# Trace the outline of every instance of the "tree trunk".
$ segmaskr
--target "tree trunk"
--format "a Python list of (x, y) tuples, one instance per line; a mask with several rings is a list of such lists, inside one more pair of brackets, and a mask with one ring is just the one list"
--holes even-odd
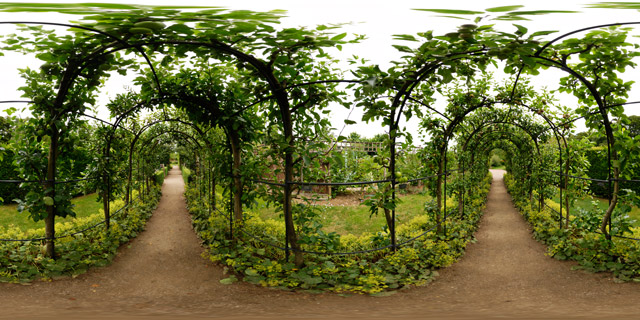
[(437, 234), (442, 234), (443, 230), (441, 223), (442, 219), (442, 215), (441, 210), (443, 201), (442, 196), (442, 187), (443, 179), (442, 177), (444, 157), (440, 160), (439, 166), (436, 189), (437, 208), (435, 217), (436, 219), (436, 223), (437, 227), (436, 228)]
[[(55, 188), (56, 168), (56, 164), (58, 152), (58, 145), (59, 135), (58, 130), (53, 124), (51, 139), (51, 143), (49, 148), (47, 170), (47, 181), (45, 184), (46, 188), (45, 195), (55, 200)], [(46, 254), (50, 258), (55, 259), (55, 246), (54, 242), (55, 234), (55, 222), (56, 210), (55, 203), (52, 205), (46, 205), (46, 209), (47, 215), (45, 219)]]
[(460, 216), (462, 217), (463, 215), (463, 209), (464, 205), (463, 200), (463, 194), (461, 191), (458, 195), (458, 211)]
[(391, 232), (393, 227), (394, 227), (392, 214), (391, 210), (384, 208), (385, 217), (390, 234)]
[(617, 205), (619, 188), (619, 181), (617, 180), (619, 177), (619, 169), (614, 167), (614, 177), (613, 194), (609, 205), (601, 223), (601, 227), (600, 229), (602, 233), (606, 235), (610, 238), (609, 233), (606, 228), (608, 223), (611, 218), (613, 211)]
[(569, 185), (569, 181), (568, 183), (569, 178), (568, 176), (570, 168), (570, 158), (568, 146), (566, 146), (566, 141), (565, 144), (565, 149), (567, 150), (567, 154), (565, 168), (565, 179), (564, 183), (565, 191), (565, 199), (566, 217), (565, 228), (569, 228), (570, 218), (570, 209), (569, 202), (570, 204), (569, 198), (570, 196), (568, 187)]
[(241, 166), (241, 156), (240, 139), (237, 132), (229, 129), (229, 139), (231, 147), (233, 159), (233, 167), (232, 171), (234, 184), (233, 211), (236, 225), (237, 226), (241, 225), (243, 220), (242, 201), (242, 197), (243, 189), (242, 182), (240, 174)]
[[(105, 221), (105, 228), (108, 230), (110, 226), (110, 219), (109, 200), (110, 189), (107, 187), (109, 183), (109, 178), (106, 171), (105, 173), (104, 171), (103, 182), (102, 202)], [(110, 147), (110, 141), (106, 145), (104, 152), (104, 158), (107, 159), (105, 164), (106, 168), (104, 169), (108, 169), (109, 165)]]
[(289, 243), (294, 253), (294, 264), (299, 267), (303, 265), (304, 262), (303, 258), (303, 254), (297, 240), (297, 235), (295, 229), (295, 225), (293, 221), (292, 210), (292, 185), (287, 182), (293, 181), (293, 155), (292, 148), (293, 150), (292, 136), (289, 141), (289, 147), (285, 152), (285, 173), (284, 196), (284, 201), (283, 205), (286, 229), (286, 235)]
[(218, 208), (217, 207), (216, 190), (216, 181), (215, 177), (212, 177), (212, 204), (214, 209)]
[(127, 206), (130, 202), (131, 187), (132, 181), (132, 165), (134, 148), (135, 140), (131, 142), (128, 158), (128, 171), (126, 188), (125, 197), (125, 206)]

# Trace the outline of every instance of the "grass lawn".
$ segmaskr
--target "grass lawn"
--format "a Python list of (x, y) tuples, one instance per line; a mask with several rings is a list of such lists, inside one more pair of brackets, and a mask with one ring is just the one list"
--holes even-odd
[[(16, 204), (12, 204), (10, 205), (0, 205), (0, 227), (6, 227), (12, 224), (19, 227), (24, 230), (39, 228), (44, 228), (44, 221), (34, 222), (28, 218), (28, 213), (18, 213)], [(99, 196), (96, 193), (78, 197), (73, 199), (72, 202), (75, 206), (74, 210), (78, 217), (85, 217), (97, 213), (102, 207), (102, 202), (96, 202), (97, 196)], [(64, 218), (56, 217), (56, 222), (72, 221), (75, 218), (71, 217)]]
[[(594, 206), (592, 202), (594, 199), (597, 203), (597, 208), (604, 213), (608, 207), (608, 199), (596, 198), (595, 197), (592, 199), (588, 198), (576, 200), (572, 208), (584, 208), (588, 210), (594, 209)], [(640, 208), (634, 206), (630, 212), (629, 211), (629, 216), (634, 220), (637, 222), (633, 225), (640, 226)], [(558, 196), (556, 196), (552, 199), (556, 202), (558, 202)]]
[[(386, 224), (383, 210), (379, 210), (379, 213), (370, 217), (369, 207), (363, 204), (359, 205), (346, 205), (342, 206), (338, 205), (331, 206), (327, 205), (317, 205), (320, 211), (320, 221), (323, 226), (322, 230), (327, 233), (331, 232), (335, 232), (339, 234), (352, 234), (356, 235), (368, 232), (374, 232), (381, 231)], [(424, 214), (424, 203), (432, 198), (425, 194), (407, 194), (409, 195), (398, 194), (400, 198), (401, 202), (396, 210), (396, 225), (399, 226), (416, 216)], [(267, 208), (264, 202), (259, 202), (258, 207), (253, 209), (263, 219), (268, 219), (283, 220), (283, 218), (271, 208)]]

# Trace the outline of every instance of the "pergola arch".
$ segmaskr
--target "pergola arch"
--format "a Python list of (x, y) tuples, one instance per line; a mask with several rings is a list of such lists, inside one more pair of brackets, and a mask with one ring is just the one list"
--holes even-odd
[[(285, 163), (285, 173), (283, 206), (286, 213), (291, 211), (291, 193), (293, 178), (293, 125), (291, 99), (287, 91), (301, 86), (334, 82), (362, 83), (362, 80), (332, 80), (293, 84), (286, 82), (286, 77), (278, 77), (268, 63), (253, 55), (248, 48), (211, 39), (208, 43), (196, 36), (185, 36), (183, 40), (158, 37), (148, 41), (144, 40), (121, 43), (117, 50), (139, 49), (144, 47), (152, 51), (161, 46), (192, 47), (196, 50), (210, 50), (216, 54), (222, 54), (254, 68), (258, 79), (267, 83), (271, 95), (266, 98), (259, 98), (247, 108), (267, 100), (274, 100), (278, 108), (283, 132), (287, 145), (283, 147)], [(429, 109), (436, 111), (412, 96), (414, 92), (442, 67), (454, 68), (446, 64), (461, 61), (480, 64), (489, 60), (488, 52), (489, 48), (482, 48), (477, 50), (454, 52), (441, 58), (427, 59), (421, 62), (416, 71), (390, 87), (397, 92), (391, 100), (388, 117), (391, 163), (390, 178), (392, 189), (395, 190), (396, 181), (395, 172), (396, 143), (397, 133), (402, 115), (408, 102), (416, 102)], [(441, 113), (444, 118), (449, 120), (444, 129), (444, 143), (440, 149), (440, 154), (444, 156), (440, 164), (438, 173), (443, 174), (443, 166), (446, 172), (446, 154), (451, 140), (458, 129), (475, 110), (482, 108), (491, 108), (494, 104), (507, 102), (517, 104), (513, 101), (490, 101), (484, 100), (467, 107), (463, 112), (451, 117)], [(287, 230), (287, 239), (296, 255), (296, 262), (300, 261), (297, 253), (301, 252), (296, 243), (295, 227), (292, 220), (285, 213), (285, 222)], [(545, 115), (540, 114), (554, 132), (560, 149), (558, 125)], [(155, 78), (159, 97), (165, 94), (161, 89), (161, 82), (156, 73), (153, 65), (147, 57), (147, 62)], [(594, 96), (597, 102), (605, 124), (611, 130), (603, 101)], [(540, 54), (558, 38), (543, 46), (534, 56), (542, 60), (546, 60)], [(609, 155), (614, 142), (608, 140), (611, 135), (607, 132)], [(122, 121), (125, 117), (118, 117), (113, 129)], [(521, 104), (520, 106), (535, 112), (535, 108)], [(614, 182), (617, 186), (618, 175), (614, 169)], [(516, 78), (511, 96), (512, 98), (518, 82)], [(442, 182), (442, 176), (438, 176), (438, 189)], [(579, 76), (564, 69), (575, 78)], [(104, 54), (111, 54), (116, 51), (104, 51)], [(439, 189), (438, 194), (440, 198), (443, 191)], [(395, 233), (395, 225), (391, 229), (391, 233)], [(613, 208), (616, 200), (614, 191)], [(105, 37), (110, 35), (97, 32)], [(595, 88), (591, 94), (597, 95)], [(395, 192), (391, 195), (395, 201)], [(98, 52), (91, 57), (98, 57)], [(63, 25), (69, 28), (73, 25)], [(393, 245), (395, 249), (395, 235)], [(132, 107), (130, 112), (135, 112)], [(566, 148), (566, 138), (564, 143)]]

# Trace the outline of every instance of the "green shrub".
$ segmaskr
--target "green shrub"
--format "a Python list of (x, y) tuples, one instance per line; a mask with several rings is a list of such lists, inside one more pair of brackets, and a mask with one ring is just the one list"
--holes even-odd
[[(445, 225), (447, 232), (446, 236), (428, 232), (435, 224), (426, 214), (414, 218), (397, 229), (398, 243), (426, 233), (423, 237), (400, 247), (395, 253), (389, 249), (352, 255), (327, 255), (305, 254), (305, 265), (299, 268), (285, 259), (283, 250), (264, 244), (269, 243), (283, 247), (282, 241), (285, 233), (283, 222), (271, 219), (261, 220), (256, 213), (247, 212), (242, 228), (244, 232), (259, 236), (260, 241), (250, 236), (240, 236), (234, 241), (229, 240), (228, 216), (215, 212), (210, 216), (210, 209), (205, 205), (211, 201), (202, 200), (192, 188), (188, 188), (185, 194), (192, 217), (194, 228), (209, 249), (209, 258), (226, 266), (234, 274), (221, 282), (229, 283), (241, 278), (245, 281), (268, 287), (288, 289), (305, 289), (376, 294), (386, 290), (427, 283), (437, 274), (436, 269), (449, 266), (462, 256), (467, 243), (473, 240), (473, 235), (483, 210), (491, 179), (489, 174), (471, 195), (466, 196), (466, 217), (448, 218)], [(296, 206), (298, 225), (301, 231), (299, 237), (303, 250), (319, 252), (346, 252), (361, 251), (390, 245), (388, 230), (384, 230), (374, 233), (365, 233), (359, 236), (351, 235), (341, 236), (333, 232), (326, 234), (310, 206)], [(218, 204), (226, 201), (220, 197)]]
[[(26, 282), (36, 279), (48, 279), (63, 276), (74, 276), (85, 272), (92, 266), (104, 266), (110, 263), (117, 252), (118, 247), (137, 235), (142, 230), (160, 198), (160, 188), (155, 188), (152, 192), (153, 197), (147, 197), (145, 202), (134, 202), (127, 215), (117, 215), (112, 218), (110, 229), (106, 230), (102, 224), (97, 227), (72, 236), (56, 239), (56, 250), (57, 256), (55, 260), (44, 256), (44, 247), (40, 241), (14, 242), (0, 242), (0, 282)], [(80, 218), (70, 222), (56, 223), (56, 234), (60, 236), (81, 230), (87, 226), (94, 225), (104, 219), (104, 214), (101, 209), (100, 212), (88, 217)], [(28, 239), (44, 237), (44, 228), (25, 230), (15, 227), (5, 229), (0, 227), (0, 239)], [(111, 203), (114, 212), (125, 204), (121, 199)]]
[[(13, 163), (14, 157), (13, 151), (8, 150), (3, 151), (2, 159), (0, 162), (0, 180), (21, 180), (18, 172)], [(0, 183), (0, 199), (3, 199), (4, 201), (0, 200), (0, 204), (5, 203), (12, 203), (14, 199), (23, 199), (26, 193), (26, 190), (22, 188), (19, 188), (19, 184), (11, 183)]]
[[(572, 210), (569, 228), (560, 228), (557, 214), (547, 207), (542, 210), (533, 207), (527, 198), (520, 196), (514, 192), (514, 183), (511, 175), (505, 175), (505, 183), (514, 200), (516, 206), (532, 227), (535, 238), (548, 246), (547, 251), (548, 255), (560, 260), (574, 260), (580, 264), (578, 268), (593, 272), (610, 271), (620, 280), (640, 282), (640, 241), (615, 237), (610, 241), (597, 232), (603, 214), (600, 210), (587, 211), (583, 209)], [(616, 211), (614, 215), (612, 234), (633, 238), (640, 238), (640, 227), (633, 228), (628, 216), (624, 212)], [(546, 200), (548, 205), (557, 210), (559, 205), (550, 200)]]
[(190, 180), (189, 180), (191, 176), (191, 170), (188, 168), (184, 166), (180, 166), (182, 175), (185, 185), (187, 185)]
[(154, 181), (156, 184), (161, 186), (162, 185), (167, 174), (167, 172), (166, 168), (162, 168), (164, 169), (157, 170), (154, 174)]
[[(590, 178), (595, 179), (599, 179), (603, 180), (608, 178), (608, 172), (607, 149), (604, 147), (595, 147), (586, 151), (586, 156), (590, 164), (587, 174)], [(599, 197), (608, 197), (608, 183), (592, 181), (590, 184), (589, 188), (592, 194)]]

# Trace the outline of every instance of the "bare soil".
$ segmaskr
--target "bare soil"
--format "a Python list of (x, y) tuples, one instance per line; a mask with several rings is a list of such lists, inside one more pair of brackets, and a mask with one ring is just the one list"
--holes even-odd
[[(334, 206), (359, 206), (365, 200), (372, 195), (358, 188), (351, 188), (344, 194), (340, 194), (334, 198), (330, 198), (325, 194), (316, 194), (302, 193), (296, 197), (296, 201), (302, 202), (305, 199), (316, 205), (321, 205), (333, 207)], [(418, 193), (422, 191), (424, 187), (412, 186), (408, 186), (405, 191), (397, 193), (397, 196), (401, 198), (407, 195)]]
[(466, 255), (455, 265), (440, 271), (440, 277), (427, 286), (408, 288), (386, 297), (377, 297), (358, 295), (346, 297), (328, 293), (316, 294), (268, 289), (241, 282), (225, 286), (218, 281), (226, 277), (221, 266), (214, 265), (200, 256), (203, 250), (192, 229), (182, 193), (183, 183), (178, 170), (174, 168), (163, 185), (163, 198), (144, 232), (122, 248), (112, 265), (92, 270), (78, 277), (46, 282), (38, 282), (28, 286), (13, 284), (0, 284), (0, 318), (13, 319), (69, 318), (120, 319), (157, 319), (230, 318), (244, 319), (327, 318), (412, 318), (431, 319), (440, 318), (463, 319), (492, 318), (637, 318), (640, 313), (640, 285), (632, 283), (614, 283), (610, 274), (594, 274), (570, 270), (574, 263), (557, 261), (544, 255), (545, 247), (533, 240), (527, 225), (514, 208), (502, 182), (502, 170), (493, 170), (494, 180), (489, 196), (486, 212), (476, 235), (478, 242), (469, 245)]

